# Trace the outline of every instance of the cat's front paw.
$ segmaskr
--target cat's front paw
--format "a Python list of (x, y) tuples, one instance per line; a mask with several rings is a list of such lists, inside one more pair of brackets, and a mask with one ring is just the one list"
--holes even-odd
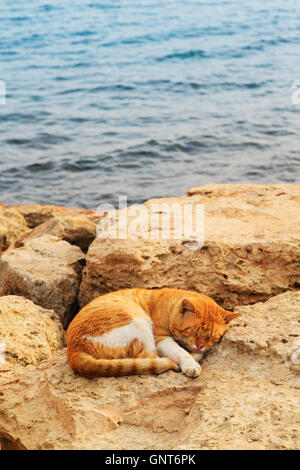
[(183, 373), (188, 377), (194, 378), (199, 376), (202, 370), (200, 365), (195, 362), (196, 363), (191, 364), (183, 365), (182, 370)]

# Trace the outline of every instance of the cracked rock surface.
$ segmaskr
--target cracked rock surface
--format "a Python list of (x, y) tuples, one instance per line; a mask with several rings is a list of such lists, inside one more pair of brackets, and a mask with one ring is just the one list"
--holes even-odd
[(66, 362), (66, 349), (59, 349), (51, 359), (3, 374), (0, 379), (0, 434), (3, 448), (54, 449), (278, 449), (297, 449), (300, 445), (300, 383), (298, 371), (292, 367), (291, 358), (295, 350), (293, 345), (299, 335), (300, 303), (300, 292), (288, 292), (277, 296), (264, 303), (235, 308), (243, 314), (232, 322), (232, 326), (219, 345), (208, 351), (202, 362), (202, 374), (196, 379), (189, 379), (182, 374), (171, 371), (157, 376), (141, 376), (88, 379), (74, 375)]
[(0, 360), (0, 375), (17, 367), (23, 367), (31, 364), (37, 365), (43, 360), (51, 358), (54, 354), (56, 350), (64, 347), (64, 334), (62, 326), (58, 316), (53, 310), (47, 310), (22, 297), (9, 295), (0, 297), (0, 335), (2, 360)]
[[(89, 248), (79, 296), (80, 307), (84, 306), (93, 298), (106, 292), (123, 288), (138, 287), (154, 288), (171, 287), (196, 290), (214, 298), (221, 306), (230, 309), (238, 305), (252, 304), (289, 290), (297, 290), (300, 286), (300, 224), (298, 223), (300, 210), (300, 184), (280, 184), (278, 185), (208, 185), (191, 189), (186, 196), (178, 198), (153, 199), (140, 206), (138, 211), (132, 208), (124, 209), (116, 213), (116, 219), (110, 225), (105, 217), (98, 226), (98, 236)], [(192, 234), (198, 215), (197, 208), (202, 205), (204, 212), (204, 221), (198, 228), (200, 233), (203, 226), (203, 246), (198, 249), (193, 249), (196, 242), (194, 236), (178, 239), (176, 232), (180, 218), (186, 209), (185, 230)], [(164, 239), (164, 223), (158, 221), (170, 211), (168, 239)], [(188, 207), (192, 208), (190, 213)]]
[[(0, 355), (0, 441), (2, 449), (254, 449), (300, 449), (300, 324), (300, 184), (278, 184), (272, 185), (209, 185), (190, 189), (187, 195), (180, 198), (156, 199), (146, 202), (138, 220), (134, 212), (128, 214), (129, 228), (137, 237), (127, 238), (123, 227), (116, 237), (112, 236), (116, 226), (109, 224), (109, 216), (90, 211), (38, 205), (16, 206), (10, 209), (0, 204)], [(127, 287), (175, 287), (196, 290), (212, 297), (223, 307), (240, 312), (241, 316), (235, 319), (220, 344), (208, 351), (202, 361), (202, 373), (196, 380), (172, 371), (156, 376), (136, 376), (88, 379), (74, 375), (67, 362), (63, 329), (81, 306), (102, 293)], [(176, 238), (176, 218), (187, 204), (193, 208), (186, 220), (188, 229), (193, 227), (197, 206), (204, 205), (204, 237), (202, 246), (196, 246), (193, 233), (183, 239)], [(163, 240), (160, 219), (174, 203), (178, 211), (170, 220), (170, 237)], [(115, 224), (120, 222), (128, 209), (116, 213)], [(98, 237), (90, 244), (97, 228)]]
[(0, 255), (11, 245), (20, 237), (29, 230), (25, 219), (19, 212), (12, 208), (7, 207), (1, 204), (0, 205)]
[(77, 311), (77, 298), (83, 265), (86, 259), (80, 248), (51, 235), (44, 235), (37, 238), (27, 240), (21, 248), (7, 250), (0, 259), (0, 296), (11, 295), (22, 296), (47, 309), (52, 309), (57, 312), (64, 327)]

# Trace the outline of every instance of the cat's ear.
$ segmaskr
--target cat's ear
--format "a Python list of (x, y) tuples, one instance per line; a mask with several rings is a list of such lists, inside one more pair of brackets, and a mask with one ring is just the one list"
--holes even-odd
[(188, 311), (195, 312), (195, 309), (193, 305), (189, 300), (185, 299), (182, 301), (181, 308), (181, 313), (183, 314)]
[(223, 321), (226, 325), (227, 324), (230, 322), (235, 318), (239, 317), (240, 315), (239, 313), (229, 312), (230, 311), (226, 311), (224, 312)]

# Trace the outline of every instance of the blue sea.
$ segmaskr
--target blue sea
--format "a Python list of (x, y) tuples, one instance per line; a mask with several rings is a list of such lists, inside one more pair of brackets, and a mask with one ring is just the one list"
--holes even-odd
[(300, 0), (221, 0), (217, 1), (187, 0), (47, 0), (2, 0), (0, 6), (0, 202), (7, 204), (43, 203), (65, 205), (71, 207), (95, 208), (102, 203), (117, 203), (119, 195), (127, 195), (129, 204), (142, 202), (150, 198), (183, 195), (189, 188), (209, 183), (285, 183), (300, 182), (300, 93), (296, 92), (300, 84)]

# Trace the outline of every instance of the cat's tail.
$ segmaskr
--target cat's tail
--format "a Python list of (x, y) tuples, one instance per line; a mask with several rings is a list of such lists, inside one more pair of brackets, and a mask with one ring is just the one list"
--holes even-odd
[(171, 359), (159, 357), (151, 358), (136, 358), (114, 359), (96, 359), (88, 353), (82, 352), (74, 352), (69, 355), (68, 360), (71, 367), (77, 374), (87, 377), (103, 377), (120, 376), (146, 374), (159, 374), (168, 370), (179, 370), (179, 368)]

